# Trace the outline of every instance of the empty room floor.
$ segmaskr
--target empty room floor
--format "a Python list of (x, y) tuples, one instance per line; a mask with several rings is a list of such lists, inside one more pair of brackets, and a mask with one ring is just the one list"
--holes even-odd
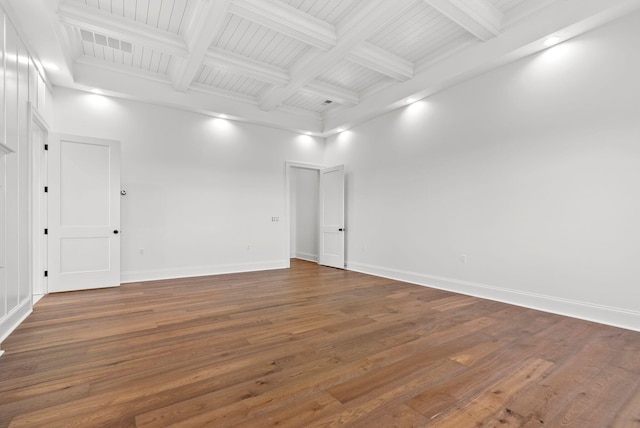
[(514, 426), (537, 427), (640, 427), (640, 333), (386, 279), (293, 260), (291, 269), (128, 284), (118, 288), (47, 295), (37, 304), (32, 315), (2, 344), (6, 352), (0, 359), (0, 426), (22, 427), (167, 426), (258, 427), (267, 426), (432, 427)]

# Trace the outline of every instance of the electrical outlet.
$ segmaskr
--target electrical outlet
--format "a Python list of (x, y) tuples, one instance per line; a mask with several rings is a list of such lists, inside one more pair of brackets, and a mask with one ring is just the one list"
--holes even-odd
[(463, 254), (461, 255), (460, 256), (460, 262), (463, 264), (467, 264), (467, 255)]
[(139, 253), (140, 255), (144, 255), (145, 251), (142, 247), (140, 250), (139, 248)]

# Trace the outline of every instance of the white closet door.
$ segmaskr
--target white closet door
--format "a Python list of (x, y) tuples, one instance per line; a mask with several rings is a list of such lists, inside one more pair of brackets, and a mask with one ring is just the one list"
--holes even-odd
[(54, 292), (120, 286), (120, 144), (116, 141), (65, 135), (52, 135), (49, 147), (49, 291)]

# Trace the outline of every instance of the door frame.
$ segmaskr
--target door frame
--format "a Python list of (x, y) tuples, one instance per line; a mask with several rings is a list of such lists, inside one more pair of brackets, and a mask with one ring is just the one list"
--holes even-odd
[(285, 235), (286, 243), (285, 241), (286, 257), (286, 268), (290, 268), (291, 240), (291, 194), (292, 189), (291, 186), (291, 179), (293, 175), (292, 169), (294, 168), (314, 170), (319, 172), (327, 167), (321, 165), (289, 161), (285, 161), (285, 197), (286, 201), (285, 212), (285, 220), (284, 224), (285, 228)]
[(45, 197), (44, 188), (48, 176), (42, 170), (43, 161), (48, 163), (44, 147), (36, 148), (33, 138), (33, 133), (36, 126), (43, 130), (43, 143), (48, 144), (50, 128), (43, 116), (37, 110), (30, 100), (28, 106), (28, 130), (29, 146), (28, 155), (30, 160), (29, 165), (30, 170), (29, 179), (29, 227), (29, 242), (31, 242), (28, 255), (30, 292), (32, 297), (32, 304), (36, 303), (33, 299), (36, 281), (42, 281), (43, 294), (48, 294), (48, 286), (43, 272), (47, 270), (46, 257), (39, 259), (41, 255), (47, 255), (48, 247), (43, 231), (47, 223), (42, 221), (44, 209), (44, 217), (47, 218), (47, 205), (42, 202)]

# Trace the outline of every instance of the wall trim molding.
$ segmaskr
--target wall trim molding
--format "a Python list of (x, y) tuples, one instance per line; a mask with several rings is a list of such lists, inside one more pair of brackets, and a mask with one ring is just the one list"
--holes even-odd
[(314, 262), (318, 263), (318, 255), (304, 252), (296, 252), (295, 257), (295, 258), (307, 261)]
[(542, 311), (604, 324), (640, 332), (640, 312), (581, 301), (527, 292), (473, 282), (431, 275), (350, 261), (346, 264), (348, 270), (391, 279), (418, 285), (444, 290)]
[(169, 279), (182, 278), (237, 273), (281, 269), (289, 268), (288, 259), (280, 260), (245, 263), (239, 263), (220, 265), (201, 266), (179, 267), (140, 271), (123, 271), (121, 274), (121, 284), (129, 283)]
[(32, 297), (28, 296), (25, 300), (11, 311), (0, 323), (0, 345), (32, 312), (32, 304), (31, 306)]

